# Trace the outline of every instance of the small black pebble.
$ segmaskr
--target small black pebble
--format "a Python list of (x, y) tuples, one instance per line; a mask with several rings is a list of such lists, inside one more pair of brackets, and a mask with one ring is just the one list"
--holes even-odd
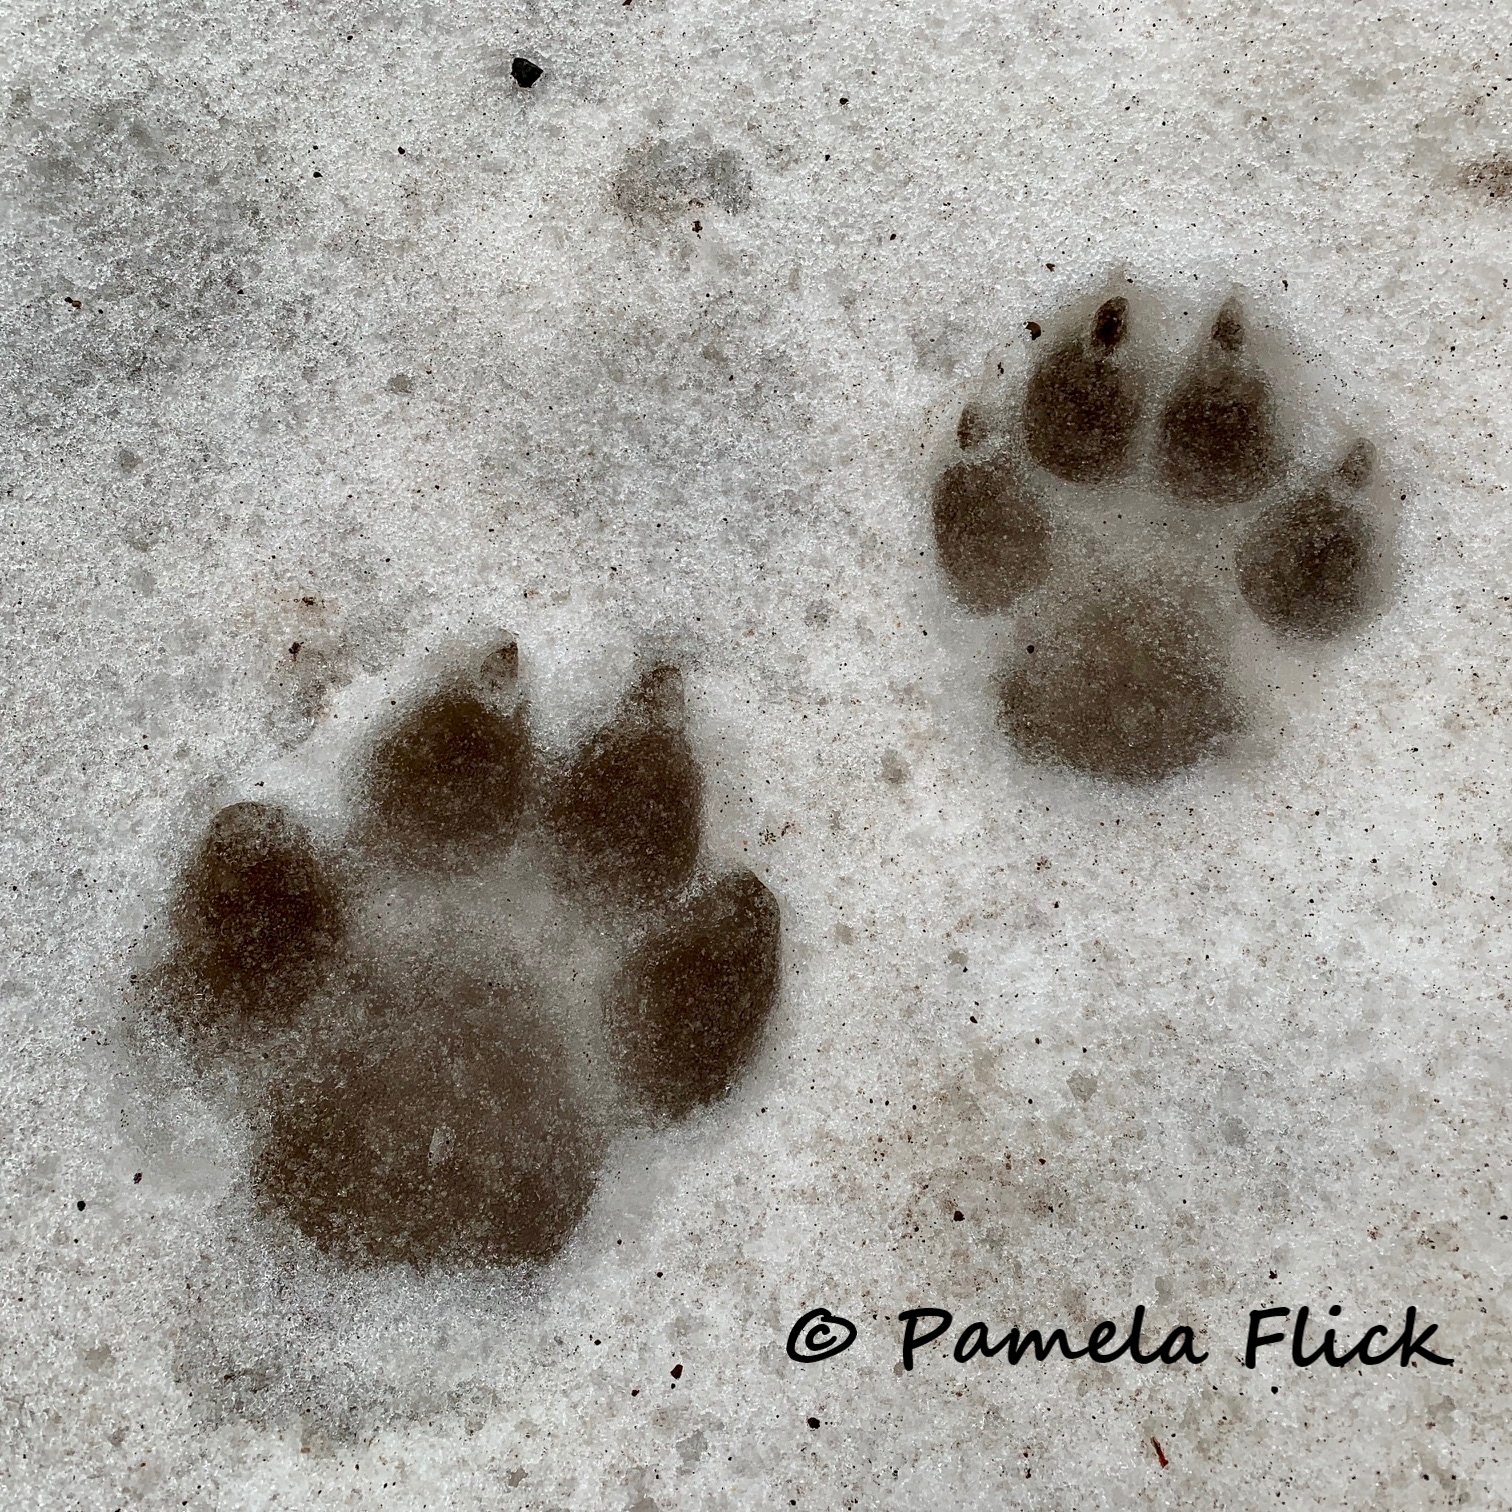
[(86, 1207), (86, 1201), (83, 1199), (79, 1199), (76, 1204), (79, 1211), (84, 1211)]
[(953, 1215), (953, 1221), (963, 1221), (964, 1215), (960, 1210), (956, 1210)]
[(133, 1183), (140, 1183), (142, 1179), (142, 1172), (136, 1172), (133, 1177)]
[(1032, 340), (1038, 340), (1042, 333), (1042, 328), (1036, 321), (1028, 321), (1026, 327)]
[(539, 80), (543, 72), (542, 68), (527, 58), (515, 56), (511, 65), (511, 76), (522, 89), (529, 89)]
[(674, 1379), (680, 1379), (683, 1372), (683, 1367), (680, 1362), (672, 1368), (671, 1373)]
[(806, 1422), (810, 1428), (816, 1430), (821, 1426), (820, 1420), (816, 1417), (809, 1417)]

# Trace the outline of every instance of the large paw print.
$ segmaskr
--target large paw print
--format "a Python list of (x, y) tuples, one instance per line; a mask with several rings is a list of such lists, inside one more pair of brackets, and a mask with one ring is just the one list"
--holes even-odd
[(1294, 476), (1295, 425), (1287, 420), (1236, 297), (1222, 304), (1179, 369), (1166, 374), (1160, 354), (1140, 349), (1130, 299), (1119, 295), (1071, 317), (1038, 354), (1016, 405), (986, 395), (965, 405), (956, 428), (954, 454), (933, 484), (932, 511), (938, 558), (955, 598), (976, 615), (1014, 615), (1014, 646), (998, 675), (999, 725), (1027, 759), (1060, 763), (1106, 779), (1156, 781), (1225, 750), (1249, 718), (1231, 660), (1245, 613), (1281, 646), (1338, 636), (1380, 610), (1389, 581), (1387, 507), (1377, 494), (1374, 450), (1366, 440), (1348, 442), (1311, 478)]
[(256, 1204), (344, 1262), (487, 1265), (545, 1261), (561, 1251), (588, 1206), (607, 1139), (630, 1124), (677, 1121), (728, 1093), (754, 1058), (778, 989), (780, 922), (775, 898), (749, 871), (714, 872), (702, 854), (702, 775), (684, 732), (683, 677), (669, 664), (650, 667), (606, 724), (569, 753), (553, 758), (538, 748), (512, 640), (395, 713), (359, 757), (344, 837), (328, 848), (283, 805), (240, 801), (216, 813), (180, 875), (170, 906), (170, 950), (150, 977), (149, 1002), (185, 1035), (198, 1058), (230, 1065), (252, 1120), (257, 1150), (251, 1175)]

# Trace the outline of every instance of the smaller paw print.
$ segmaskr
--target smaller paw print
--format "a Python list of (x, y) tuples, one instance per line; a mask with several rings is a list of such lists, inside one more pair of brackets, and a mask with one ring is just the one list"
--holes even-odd
[(539, 749), (512, 639), (440, 681), (390, 717), (358, 757), (343, 834), (328, 846), (283, 804), (238, 802), (216, 813), (182, 870), (169, 907), (170, 948), (148, 980), (148, 1003), (184, 1035), (201, 1066), (230, 1066), (254, 1128), (253, 1195), (262, 1212), (291, 1223), (320, 1249), (350, 1264), (491, 1265), (547, 1261), (562, 1249), (589, 1206), (608, 1139), (629, 1126), (677, 1121), (728, 1094), (754, 1060), (777, 994), (781, 923), (775, 898), (751, 872), (712, 869), (702, 847), (702, 775), (684, 731), (683, 676), (673, 665), (650, 666), (603, 726), (564, 754)]
[(1379, 486), (1374, 448), (1364, 439), (1347, 440), (1311, 477), (1294, 466), (1296, 426), (1285, 412), (1237, 297), (1224, 301), (1180, 364), (1168, 372), (1164, 354), (1141, 347), (1129, 298), (1119, 296), (1070, 315), (1036, 355), (1017, 403), (986, 395), (965, 405), (956, 428), (954, 452), (932, 486), (932, 516), (938, 559), (956, 601), (976, 615), (1012, 616), (1014, 647), (997, 675), (998, 725), (1025, 757), (1128, 783), (1160, 780), (1226, 750), (1251, 719), (1235, 662), (1235, 644), (1261, 627), (1279, 649), (1340, 636), (1379, 612), (1388, 596), (1390, 505)]

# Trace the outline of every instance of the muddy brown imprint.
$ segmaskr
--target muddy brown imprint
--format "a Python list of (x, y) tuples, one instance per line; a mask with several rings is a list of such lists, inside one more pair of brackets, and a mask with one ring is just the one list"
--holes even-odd
[(177, 943), (170, 965), (175, 982), (168, 1004), (181, 1022), (207, 1033), (248, 1021), (286, 1023), (331, 967), (345, 936), (345, 899), (305, 827), (276, 804), (241, 801), (216, 813), (184, 868), (170, 902), (170, 925)]
[(1256, 615), (1274, 628), (1312, 637), (1326, 637), (1339, 633), (1369, 613), (1374, 561), (1378, 551), (1375, 525), (1356, 497), (1374, 475), (1374, 451), (1363, 440), (1352, 447), (1332, 476), (1273, 506), (1258, 519), (1237, 554), (1240, 591)]
[(1139, 592), (1126, 591), (1111, 600), (1091, 603), (1037, 636), (1034, 652), (1019, 659), (1001, 685), (1001, 725), (1024, 753), (1126, 781), (1161, 779), (1198, 761), (1237, 727), (1237, 707), (1229, 692), (1210, 628), (1195, 614)]
[(1049, 525), (1029, 487), (1005, 457), (982, 462), (959, 462), (948, 468), (936, 483), (933, 495), (933, 522), (939, 556), (961, 599), (976, 611), (1005, 611), (1017, 597), (1041, 583), (1049, 571)]
[(683, 685), (678, 669), (659, 665), (648, 671), (606, 726), (586, 742), (554, 785), (546, 806), (546, 820), (572, 873), (583, 883), (622, 896), (647, 899), (672, 893), (689, 879), (698, 858), (701, 820), (701, 775), (683, 732)]
[[(1155, 782), (1228, 751), (1249, 720), (1234, 677), (1230, 640), (1244, 611), (1284, 644), (1325, 640), (1359, 626), (1384, 607), (1391, 579), (1374, 448), (1357, 439), (1311, 483), (1289, 477), (1292, 446), (1268, 372), (1251, 350), (1245, 312), (1236, 296), (1222, 301), (1146, 427), (1144, 370), (1133, 357), (1140, 304), (1119, 295), (1076, 320), (1031, 368), (1014, 425), (992, 422), (1000, 408), (973, 397), (963, 406), (952, 451), (931, 487), (931, 513), (938, 562), (954, 599), (972, 614), (1012, 616), (1013, 645), (997, 674), (998, 725), (1023, 756), (1119, 782)], [(1152, 455), (1147, 469), (1140, 458), (1145, 435)]]
[(320, 1063), (316, 1074), (275, 1086), (270, 1135), (253, 1168), (254, 1187), (262, 1205), (291, 1219), (322, 1248), (348, 1261), (430, 1263), (544, 1261), (564, 1245), (592, 1197), (596, 1141), (570, 1080), (565, 1045), (531, 1010), (520, 986), (437, 975), (429, 961), (373, 993), (365, 1005), (361, 1035)]
[(1157, 448), (1163, 484), (1175, 499), (1190, 506), (1211, 509), (1248, 500), (1279, 479), (1287, 457), (1277, 426), (1269, 378), (1247, 354), (1243, 312), (1236, 299), (1229, 299), (1218, 312), (1208, 337), (1181, 377), (1161, 413)]
[(640, 1097), (659, 1113), (675, 1119), (722, 1095), (751, 1058), (774, 1001), (780, 932), (778, 910), (772, 896), (751, 873), (739, 873), (722, 879), (675, 911), (632, 954), (606, 1008), (606, 1017), (623, 1049), (627, 1077)]
[(1142, 372), (1129, 361), (1124, 342), (1129, 333), (1128, 301), (1119, 296), (1099, 306), (1086, 332), (1073, 331), (1039, 361), (1030, 377), (1023, 407), (1023, 430), (1029, 453), (1037, 463), (1057, 476), (1077, 483), (1095, 483), (1123, 475), (1131, 465), (1133, 440), (1142, 410), (1144, 383)]
[(508, 642), (485, 657), (475, 678), (445, 687), (414, 707), (371, 751), (358, 803), (368, 839), (395, 859), (416, 867), (459, 867), (504, 847), (512, 840), (523, 810), (529, 776), (530, 741), (527, 708), (515, 700), (518, 651)]
[(702, 856), (702, 779), (686, 733), (682, 672), (668, 663), (648, 667), (604, 726), (560, 758), (537, 751), (511, 640), (399, 710), (361, 754), (346, 835), (324, 850), (304, 824), (276, 803), (235, 803), (214, 816), (184, 865), (169, 906), (169, 950), (143, 982), (144, 1004), (175, 1026), (201, 1064), (228, 1058), (235, 1066), (257, 1145), (250, 1176), (255, 1205), (342, 1263), (471, 1266), (543, 1263), (563, 1250), (589, 1206), (608, 1142), (632, 1125), (680, 1120), (729, 1094), (754, 1062), (778, 993), (781, 925), (776, 899), (750, 871), (724, 871)]

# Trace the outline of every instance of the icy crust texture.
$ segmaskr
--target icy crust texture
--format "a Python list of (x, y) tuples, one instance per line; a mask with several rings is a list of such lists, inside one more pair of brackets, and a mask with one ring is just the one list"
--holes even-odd
[[(693, 0), (393, 8), (27, 0), (10, 8), (0, 105), (13, 141), (4, 576), (6, 1028), (0, 1504), (60, 1508), (896, 1509), (1507, 1506), (1506, 1031), (1509, 981), (1507, 356), (1512, 349), (1512, 85), (1502, 5), (713, 5)], [(699, 865), (680, 894), (619, 901), (552, 807), (570, 767), (640, 677), (595, 647), (676, 646), (702, 785)], [(781, 900), (782, 989), (750, 1069), (723, 1103), (678, 1123), (703, 1067), (656, 1079), (689, 1022), (656, 1013), (674, 928), (723, 917), (722, 857), (748, 868)], [(898, 1375), (896, 1311), (932, 1303), (988, 1324), (1088, 1328), (1144, 1302), (1152, 1331), (1191, 1321), (1215, 1351), (1201, 1370), (931, 1358)], [(1209, 462), (1162, 439), (1185, 370), (1231, 359), (1213, 325), (1237, 289), (1245, 359), (1266, 378), (1285, 469), (1248, 501), (1180, 492)], [(1304, 1305), (1347, 1330), (1420, 1307), (1455, 1370), (1308, 1371), (1237, 1366), (1248, 1308)], [(1344, 507), (1372, 522), (1392, 607), (1307, 592), (1290, 517)], [(529, 761), (473, 657), (458, 693), (405, 670), (368, 715), (385, 670), (504, 625), (520, 636)], [(799, 1312), (822, 1304), (859, 1325), (845, 1356), (798, 1366), (782, 1343)], [(1086, 749), (1139, 656), (1180, 696), (1127, 710), (1136, 740)], [(1017, 701), (1024, 733), (1001, 730), (1005, 685), (1059, 644), (1062, 671)], [(1078, 480), (1036, 460), (1023, 405), (1036, 365), (1069, 343), (1032, 443)], [(933, 533), (935, 480), (976, 463), (975, 507)], [(503, 1198), (519, 1180), (547, 1189), (552, 1228), (520, 1232)], [(121, 989), (156, 960), (180, 974), (149, 1017)], [(178, 904), (168, 933), (169, 886), (217, 872), (222, 903)], [(585, 1213), (550, 1263), (481, 1260), (557, 1241), (596, 1175)], [(377, 749), (441, 693), (455, 744), (422, 729)], [(1335, 479), (1358, 437), (1379, 448), (1375, 482)], [(468, 780), (412, 783), (450, 743)], [(144, 1022), (161, 1028), (161, 1060), (126, 1042)], [(714, 1038), (741, 1034), (743, 988)], [(322, 773), (353, 773), (339, 809)]]
[(701, 869), (702, 776), (684, 734), (682, 674), (666, 663), (648, 668), (609, 720), (557, 762), (536, 751), (512, 639), (402, 710), (361, 755), (346, 837), (326, 853), (299, 818), (274, 802), (242, 801), (216, 812), (180, 874), (170, 910), (171, 950), (146, 985), (149, 1003), (183, 1032), (199, 1059), (230, 1058), (259, 1136), (251, 1177), (257, 1204), (342, 1262), (478, 1265), (541, 1263), (563, 1249), (589, 1204), (607, 1137), (637, 1121), (669, 1124), (723, 1097), (754, 1058), (778, 989), (780, 925), (776, 899), (751, 872)]
[[(1019, 615), (1017, 645), (1000, 666), (999, 725), (1023, 755), (1121, 782), (1155, 782), (1222, 752), (1249, 717), (1240, 683), (1230, 674), (1236, 607), (1222, 596), (1235, 588), (1250, 616), (1282, 643), (1336, 638), (1364, 623), (1387, 602), (1389, 532), (1371, 492), (1378, 471), (1372, 443), (1355, 438), (1321, 475), (1297, 475), (1271, 377), (1252, 350), (1240, 298), (1227, 297), (1163, 385), (1158, 354), (1139, 351), (1134, 303), (1122, 293), (1062, 319), (1032, 367), (1020, 399), (997, 412), (983, 402), (967, 403), (955, 428), (956, 451), (932, 485), (932, 520), (938, 560), (957, 602), (976, 615)], [(1101, 515), (1079, 562), (1059, 564), (1051, 495), (1065, 514)], [(1238, 535), (1236, 548), (1189, 561), (1191, 542), (1214, 517)]]

